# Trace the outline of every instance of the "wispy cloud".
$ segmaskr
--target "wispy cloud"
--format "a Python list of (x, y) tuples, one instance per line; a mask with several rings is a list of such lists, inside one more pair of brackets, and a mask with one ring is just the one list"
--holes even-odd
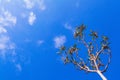
[(0, 19), (0, 26), (14, 26), (16, 24), (17, 20), (17, 18), (10, 13), (10, 12), (3, 9), (1, 10)]
[[(8, 50), (9, 51), (11, 51), (9, 50), (14, 51), (15, 47), (15, 44), (12, 42), (11, 41), (9, 36), (5, 35), (2, 35), (1, 33), (0, 40), (0, 54), (2, 58), (5, 58)], [(12, 53), (11, 52), (11, 54), (12, 54)]]
[(15, 44), (11, 41), (9, 35), (8, 37), (8, 33), (6, 27), (14, 26), (15, 25), (17, 20), (15, 16), (14, 16), (8, 11), (4, 9), (3, 9), (1, 10), (0, 11), (1, 11), (0, 16), (0, 50), (4, 55), (3, 51), (4, 52), (9, 49), (10, 50), (11, 49), (15, 49), (15, 46), (12, 44)]
[(68, 23), (67, 23), (65, 23), (64, 26), (67, 30), (70, 30), (73, 34), (75, 29), (72, 27), (72, 25)]
[(14, 26), (15, 25), (17, 20), (15, 16), (14, 16), (8, 11), (4, 9), (1, 9), (0, 12), (1, 10), (0, 17), (0, 55), (5, 56), (6, 55), (6, 51), (8, 50), (12, 50), (15, 49), (15, 44), (11, 41), (9, 35), (8, 37), (8, 32), (6, 28), (7, 27)]
[[(17, 63), (16, 58), (17, 58), (16, 55), (17, 55), (15, 51), (16, 49), (16, 44), (15, 43), (11, 41), (11, 37), (9, 36), (8, 29), (6, 28), (10, 27), (15, 26), (17, 22), (17, 18), (15, 16), (14, 17), (10, 11), (6, 10), (3, 8), (1, 8), (0, 11), (0, 59), (6, 61), (11, 61), (11, 63), (15, 64), (16, 61)], [(20, 71), (20, 68), (17, 64), (17, 66), (19, 69)], [(9, 1), (11, 0), (7, 0)]]
[(1, 26), (0, 27), (0, 34), (3, 33), (7, 33), (7, 30)]
[(9, 41), (9, 37), (7, 36), (2, 36), (4, 35), (0, 36), (0, 50), (3, 50), (8, 49), (8, 45), (7, 45)]
[(30, 25), (34, 25), (33, 24), (36, 19), (36, 15), (32, 12), (30, 12), (28, 21)]
[(44, 40), (38, 40), (37, 43), (39, 45), (43, 44), (44, 42)]
[(59, 48), (60, 46), (64, 45), (64, 44), (66, 41), (66, 36), (62, 35), (63, 36), (56, 36), (54, 39), (54, 44), (55, 48)]
[(40, 10), (45, 10), (46, 8), (46, 4), (45, 6), (44, 0), (39, 0), (38, 4), (39, 2), (39, 6)]
[(22, 67), (21, 64), (15, 64), (15, 65), (17, 69), (17, 70), (21, 72), (22, 71)]
[(46, 4), (45, 6), (44, 0), (24, 0), (25, 6), (27, 9), (31, 9), (35, 7), (37, 5), (38, 6), (41, 11), (42, 9), (42, 11), (46, 9)]
[(64, 27), (69, 30), (73, 30), (73, 29), (71, 25), (67, 23), (66, 24), (65, 22)]
[(30, 9), (34, 7), (34, 2), (31, 0), (24, 0), (25, 5), (27, 9)]
[[(0, 7), (0, 59), (2, 60), (4, 57), (5, 61), (10, 61), (16, 68), (17, 69), (20, 71), (22, 71), (22, 67), (20, 63), (18, 62), (21, 61), (25, 61), (23, 60), (21, 60), (21, 55), (21, 54), (16, 53), (16, 49), (18, 49), (16, 44), (14, 43), (9, 35), (9, 33), (8, 28), (16, 25), (17, 21), (17, 16), (14, 16), (10, 10), (4, 8), (4, 6), (3, 4), (1, 9)], [(31, 11), (35, 8), (39, 8), (40, 11), (42, 11), (46, 10), (46, 6), (44, 0), (21, 0), (20, 5), (22, 2), (21, 8), (23, 8), (27, 10), (28, 11), (23, 11), (23, 13), (26, 13), (22, 15), (23, 18), (27, 18), (30, 25), (33, 25), (36, 19), (36, 15)], [(13, 0), (2, 0), (2, 3), (1, 0), (0, 1), (2, 5), (3, 1), (4, 2), (8, 4), (9, 2), (13, 4), (12, 1)], [(40, 40), (36, 43), (40, 45), (44, 43), (44, 41), (42, 40)], [(20, 13), (16, 13), (14, 14), (18, 14)], [(20, 1), (15, 1), (18, 2)], [(24, 57), (26, 58), (25, 55)], [(18, 5), (19, 7), (19, 4)], [(23, 56), (22, 58), (23, 59)], [(19, 64), (16, 64), (17, 63)]]

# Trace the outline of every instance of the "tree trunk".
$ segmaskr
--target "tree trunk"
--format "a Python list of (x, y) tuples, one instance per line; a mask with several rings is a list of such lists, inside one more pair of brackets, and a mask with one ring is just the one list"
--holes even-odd
[(98, 70), (97, 72), (102, 79), (103, 80), (107, 80), (107, 78)]

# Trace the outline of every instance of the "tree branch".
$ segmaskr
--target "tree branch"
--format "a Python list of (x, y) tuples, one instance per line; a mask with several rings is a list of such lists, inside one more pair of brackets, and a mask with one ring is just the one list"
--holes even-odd
[(91, 50), (90, 50), (88, 45), (87, 42), (83, 39), (81, 40), (82, 42), (85, 46), (87, 49), (89, 57), (91, 53)]
[(96, 53), (96, 60), (98, 57), (104, 49), (102, 48), (97, 52)]
[(108, 62), (105, 67), (104, 70), (101, 71), (102, 73), (107, 71), (105, 70), (107, 70), (109, 65), (111, 61), (111, 56), (112, 58), (111, 54), (111, 51), (109, 50), (110, 51), (109, 56)]

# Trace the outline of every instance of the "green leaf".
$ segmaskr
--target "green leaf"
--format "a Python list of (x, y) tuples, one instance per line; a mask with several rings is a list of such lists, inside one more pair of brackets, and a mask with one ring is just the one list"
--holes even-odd
[(79, 36), (82, 37), (83, 36), (83, 32), (86, 28), (87, 27), (83, 24), (81, 25), (80, 26), (76, 28), (74, 36), (75, 38)]
[(63, 51), (67, 48), (65, 46), (61, 46), (60, 49), (62, 51)]
[(96, 32), (91, 30), (90, 33), (91, 31), (90, 35), (92, 38), (94, 40), (98, 38), (98, 33)]
[(102, 38), (105, 42), (106, 41), (110, 39), (106, 36), (102, 36)]
[(64, 65), (65, 64), (70, 62), (68, 57), (66, 57), (64, 61)]

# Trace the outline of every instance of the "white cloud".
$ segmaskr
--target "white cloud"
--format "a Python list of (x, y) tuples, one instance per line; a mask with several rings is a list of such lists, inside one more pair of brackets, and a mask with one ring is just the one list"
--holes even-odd
[(63, 36), (58, 36), (54, 38), (54, 42), (55, 48), (59, 48), (60, 46), (64, 45), (64, 44), (66, 41), (66, 36), (62, 35)]
[[(13, 51), (15, 51), (15, 43), (12, 42), (10, 38), (10, 36), (8, 36), (8, 29), (7, 31), (6, 27), (10, 27), (15, 25), (17, 21), (16, 17), (11, 14), (12, 13), (8, 11), (3, 8), (1, 8), (0, 11), (1, 12), (0, 15), (0, 58), (4, 59), (8, 57), (7, 56), (9, 53), (12, 57)], [(7, 0), (9, 1), (11, 0)]]
[(64, 27), (68, 30), (70, 30), (74, 35), (74, 30), (75, 30), (70, 24), (66, 23), (65, 22)]
[(7, 52), (7, 50), (14, 50), (15, 48), (15, 44), (11, 41), (9, 35), (8, 37), (8, 32), (6, 28), (7, 27), (14, 26), (15, 25), (17, 20), (15, 16), (14, 16), (8, 11), (3, 8), (1, 8), (0, 12), (1, 10), (0, 17), (0, 56), (5, 56)]
[(40, 10), (45, 10), (46, 9), (46, 5), (45, 5), (43, 0), (40, 0), (39, 3)]
[(25, 6), (27, 9), (31, 9), (35, 7), (35, 6), (39, 6), (39, 9), (42, 10), (42, 11), (46, 9), (46, 5), (44, 4), (44, 0), (24, 0)]
[(65, 22), (64, 27), (69, 30), (73, 30), (73, 29), (71, 25), (67, 23), (66, 24)]
[(1, 12), (0, 17), (0, 26), (14, 26), (15, 25), (17, 21), (16, 17), (12, 15), (9, 11), (5, 11), (4, 8)]
[(32, 12), (30, 12), (28, 21), (30, 25), (34, 25), (33, 24), (36, 19), (36, 15)]
[[(4, 35), (1, 34), (0, 37), (0, 56), (1, 58), (5, 58), (7, 53), (6, 51), (11, 50), (11, 51), (15, 50), (15, 44), (12, 42), (11, 41), (9, 37), (10, 36)], [(11, 52), (11, 54), (12, 54), (12, 53)]]
[(0, 38), (0, 50), (4, 50), (4, 49), (8, 48), (7, 42), (8, 44), (9, 41), (9, 37), (7, 36), (3, 36), (3, 34)]
[(16, 66), (17, 70), (21, 72), (22, 70), (22, 66), (19, 64), (14, 65)]
[(39, 45), (43, 44), (45, 42), (42, 40), (38, 40), (37, 43)]
[(20, 55), (16, 53), (16, 50), (15, 52), (16, 47), (15, 43), (13, 43), (10, 39), (10, 37), (6, 34), (4, 34), (0, 33), (0, 60), (9, 61), (13, 64), (14, 64), (16, 68), (18, 71), (22, 71), (22, 68), (20, 64), (15, 64), (18, 62), (19, 58)]
[(30, 0), (24, 0), (25, 5), (27, 9), (30, 9), (34, 7), (34, 2), (33, 2)]
[(0, 28), (0, 34), (3, 33), (7, 33), (7, 30), (5, 28), (1, 27)]

